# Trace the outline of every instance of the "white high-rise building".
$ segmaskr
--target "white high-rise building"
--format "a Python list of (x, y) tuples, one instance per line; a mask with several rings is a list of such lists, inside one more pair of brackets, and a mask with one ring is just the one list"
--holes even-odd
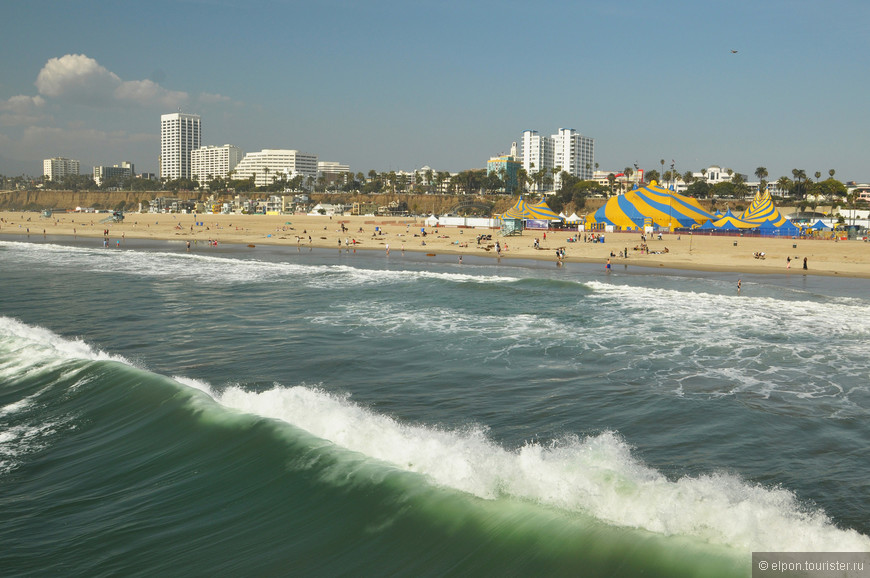
[[(523, 168), (530, 177), (541, 170), (550, 172), (554, 169), (558, 169), (554, 177), (554, 184), (556, 189), (560, 188), (560, 175), (562, 171), (587, 181), (593, 177), (594, 157), (594, 139), (583, 136), (574, 129), (559, 129), (557, 134), (548, 137), (539, 135), (537, 131), (529, 130), (524, 131), (522, 142), (522, 156)], [(545, 186), (543, 190), (551, 190), (550, 186)]]
[(272, 183), (274, 179), (279, 179), (283, 174), (288, 180), (298, 175), (304, 176), (306, 186), (309, 177), (316, 181), (318, 168), (317, 155), (302, 153), (296, 150), (276, 149), (266, 149), (257, 152), (248, 153), (235, 168), (235, 179), (242, 179), (254, 177), (255, 186), (265, 186)]
[(529, 130), (523, 131), (522, 148), (522, 156), (523, 168), (530, 177), (534, 174), (542, 170), (548, 170), (554, 167), (554, 145), (553, 140), (545, 136), (540, 136), (537, 131)]
[(170, 179), (191, 178), (191, 152), (201, 146), (201, 117), (198, 115), (181, 113), (161, 114), (161, 143), (160, 166), (160, 177)]
[(215, 178), (227, 178), (229, 174), (241, 161), (244, 156), (243, 150), (233, 145), (226, 144), (222, 146), (203, 146), (191, 151), (191, 178), (196, 178), (201, 185)]
[(43, 174), (48, 180), (57, 181), (69, 175), (78, 175), (80, 170), (80, 161), (61, 157), (50, 158), (44, 160), (44, 170)]
[[(594, 140), (588, 137), (584, 137), (573, 129), (564, 129), (560, 128), (557, 134), (552, 136), (554, 143), (554, 167), (560, 169), (575, 177), (585, 180), (591, 180), (593, 175), (594, 159)], [(559, 175), (557, 172), (555, 187), (560, 189)]]

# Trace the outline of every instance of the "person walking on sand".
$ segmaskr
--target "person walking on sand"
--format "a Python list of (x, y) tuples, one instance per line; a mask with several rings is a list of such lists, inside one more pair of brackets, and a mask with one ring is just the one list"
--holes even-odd
[(803, 260), (803, 269), (806, 270), (808, 269), (807, 264), (807, 257), (804, 257)]
[(791, 259), (789, 255), (787, 258), (787, 269), (790, 269), (791, 261)]

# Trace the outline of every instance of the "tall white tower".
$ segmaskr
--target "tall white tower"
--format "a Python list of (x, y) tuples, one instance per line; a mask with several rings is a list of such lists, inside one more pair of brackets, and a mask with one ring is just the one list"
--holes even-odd
[(191, 178), (191, 151), (201, 146), (201, 119), (199, 115), (181, 113), (161, 114), (161, 140), (160, 177), (170, 179)]
[(554, 143), (554, 167), (561, 169), (557, 176), (556, 188), (559, 188), (559, 174), (564, 171), (573, 176), (586, 180), (591, 179), (594, 164), (594, 140), (584, 136), (572, 129), (564, 129), (560, 128), (557, 134), (551, 136)]

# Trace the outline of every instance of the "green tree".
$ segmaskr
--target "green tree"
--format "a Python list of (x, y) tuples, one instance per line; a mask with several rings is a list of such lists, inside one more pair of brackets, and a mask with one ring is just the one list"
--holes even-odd
[(768, 176), (768, 171), (764, 166), (760, 166), (756, 168), (754, 175), (759, 179), (759, 191), (763, 191), (767, 187), (767, 183), (766, 179)]

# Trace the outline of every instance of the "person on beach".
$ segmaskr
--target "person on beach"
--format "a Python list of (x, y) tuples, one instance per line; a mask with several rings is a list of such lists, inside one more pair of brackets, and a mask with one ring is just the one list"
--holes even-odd
[(803, 269), (806, 270), (807, 270), (807, 257), (804, 257), (803, 262)]
[(790, 269), (791, 261), (791, 259), (789, 255), (787, 258), (787, 269)]
[(385, 248), (386, 250), (386, 255), (389, 255), (390, 249), (389, 244), (387, 243)]
[(609, 257), (606, 262), (606, 271), (609, 273), (611, 269), (611, 260)]
[(738, 279), (737, 285), (737, 289), (738, 293), (740, 293), (742, 284), (742, 280), (740, 279)]

